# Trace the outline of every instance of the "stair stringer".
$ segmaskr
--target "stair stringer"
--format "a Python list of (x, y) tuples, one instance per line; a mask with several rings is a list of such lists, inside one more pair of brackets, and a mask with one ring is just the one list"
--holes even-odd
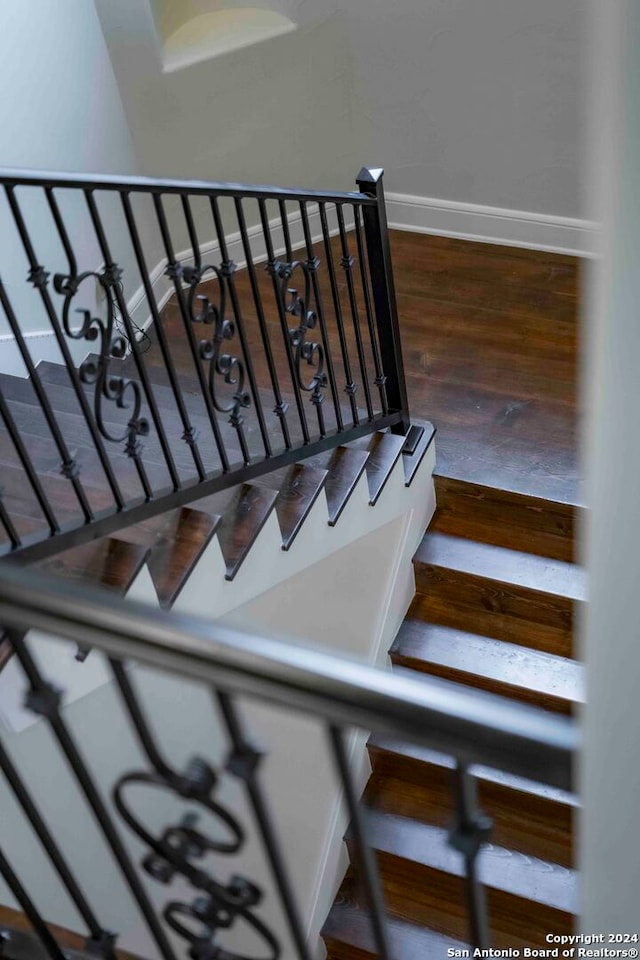
[[(308, 514), (298, 535), (288, 551), (282, 549), (282, 535), (274, 510), (257, 537), (239, 571), (232, 581), (225, 580), (225, 566), (217, 536), (213, 539), (174, 604), (174, 609), (216, 620), (224, 617), (304, 570), (313, 566), (389, 523), (403, 517), (411, 518), (407, 548), (411, 557), (417, 548), (435, 508), (435, 496), (432, 475), (435, 464), (435, 445), (433, 441), (411, 486), (405, 487), (402, 460), (398, 460), (375, 506), (370, 505), (367, 478), (363, 472), (336, 525), (332, 527), (327, 524), (328, 511), (325, 493), (321, 491)], [(411, 563), (407, 563), (407, 575), (413, 577)]]

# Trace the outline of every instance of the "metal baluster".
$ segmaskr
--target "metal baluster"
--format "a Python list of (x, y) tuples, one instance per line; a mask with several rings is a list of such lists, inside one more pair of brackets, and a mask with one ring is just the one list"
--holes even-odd
[[(0, 302), (7, 318), (39, 403), (51, 434), (62, 460), (61, 474), (71, 482), (86, 522), (89, 523), (93, 518), (93, 514), (82, 485), (78, 475), (78, 467), (68, 448), (58, 424), (53, 410), (31, 357), (27, 345), (3, 284), (0, 279)], [(56, 521), (54, 533), (59, 529)]]
[(387, 379), (386, 392), (390, 409), (402, 413), (402, 420), (390, 428), (393, 433), (406, 435), (410, 427), (409, 410), (402, 355), (402, 350), (388, 231), (383, 183), (383, 170), (362, 168), (356, 180), (361, 192), (367, 195), (376, 202), (362, 204), (362, 214), (366, 243), (379, 343)]
[[(230, 283), (231, 275), (235, 269), (235, 264), (222, 251), (220, 246), (220, 252), (222, 256), (222, 273), (226, 280), (241, 345), (252, 395), (264, 448), (265, 456), (271, 457), (271, 444), (262, 406), (262, 399), (261, 399), (246, 331), (240, 306), (235, 295), (235, 287)], [(189, 198), (183, 196), (182, 200), (189, 212), (187, 222), (190, 236), (195, 249), (199, 249), (195, 226), (189, 207)]]
[(345, 374), (347, 382), (345, 390), (349, 398), (354, 426), (360, 423), (355, 396), (357, 387), (353, 380), (348, 345), (345, 334), (343, 314), (333, 257), (333, 252), (326, 214), (326, 204), (319, 204), (320, 215), (326, 258), (337, 325)]
[[(114, 286), (114, 292), (122, 323), (124, 324), (132, 355), (157, 434), (174, 491), (180, 489), (181, 482), (164, 428), (163, 422), (143, 360), (138, 348), (135, 329), (131, 323), (125, 298), (121, 285), (117, 282)], [(110, 248), (94, 196), (92, 191), (84, 191), (85, 198), (107, 271), (117, 271), (117, 267), (112, 258)], [(146, 479), (146, 494), (148, 499), (152, 499), (152, 490)], [(137, 456), (135, 462), (139, 472), (144, 466)]]
[[(286, 417), (288, 406), (282, 397), (276, 364), (274, 360), (270, 337), (258, 283), (243, 210), (241, 206), (236, 205), (236, 210), (251, 289), (268, 366), (275, 402), (274, 412), (279, 419), (286, 449), (291, 449), (291, 442), (290, 433)], [(216, 198), (211, 198), (211, 207), (223, 259), (228, 261), (228, 253), (218, 204)], [(260, 212), (263, 217), (262, 201), (260, 201)]]
[[(58, 532), (59, 527), (53, 511), (40, 481), (38, 473), (16, 425), (10, 409), (0, 387), (0, 416), (17, 453), (41, 509), (49, 526), (52, 535)], [(19, 536), (18, 541), (14, 546), (19, 546)], [(2, 510), (6, 512), (3, 505)]]
[[(261, 214), (263, 233), (267, 250), (267, 269), (272, 279), (273, 289), (277, 307), (295, 400), (300, 422), (304, 443), (310, 443), (310, 435), (298, 380), (297, 372), (290, 341), (286, 309), (282, 298), (278, 273), (278, 263), (276, 259), (268, 219), (261, 207)], [(236, 198), (236, 207), (244, 244), (248, 245), (248, 239), (241, 202)]]
[[(288, 263), (293, 259), (293, 255), (288, 218), (285, 201), (281, 199), (278, 202), (280, 217), (282, 223), (283, 235), (285, 246), (285, 252)], [(261, 200), (260, 203), (262, 204), (265, 202)]]
[(300, 208), (307, 255), (307, 265), (311, 273), (311, 279), (320, 327), (330, 387), (336, 415), (337, 430), (342, 430), (344, 426), (337, 388), (333, 362), (322, 298), (317, 272), (319, 261), (314, 252), (307, 210), (306, 202), (300, 202)]
[[(258, 419), (258, 423), (266, 456), (271, 457), (271, 443), (265, 420), (251, 355), (241, 312), (237, 303), (233, 305), (235, 320), (235, 329), (238, 333), (243, 359), (232, 358), (236, 365), (237, 376), (226, 382), (237, 383), (234, 399), (237, 406), (230, 411), (229, 421), (237, 433), (244, 462), (248, 464), (251, 459), (244, 428), (244, 419), (240, 413), (241, 409), (248, 406), (252, 397)], [(188, 198), (183, 196), (182, 201), (197, 269), (201, 269), (200, 246)], [(227, 289), (232, 299), (232, 291), (229, 282), (236, 268), (235, 263), (224, 256), (217, 277), (220, 288), (221, 301), (225, 299)], [(217, 336), (224, 337), (223, 328), (226, 322), (228, 333), (232, 335), (234, 331), (233, 325), (227, 322), (226, 317), (220, 316), (218, 322), (220, 326)], [(252, 394), (246, 393), (243, 388), (245, 366)], [(218, 374), (226, 372), (217, 367)], [(203, 272), (208, 268), (204, 265)]]
[(164, 960), (176, 960), (174, 953), (114, 824), (106, 806), (60, 712), (60, 692), (43, 678), (22, 636), (12, 631), (10, 638), (16, 654), (25, 672), (31, 688), (26, 699), (26, 706), (34, 712), (45, 717), (93, 813), (97, 823), (107, 842)]
[(2, 498), (3, 494), (1, 487), (0, 489), (0, 522), (4, 528), (6, 533), (9, 538), (11, 545), (11, 549), (17, 549), (21, 544), (21, 539), (5, 506)]
[[(154, 192), (153, 197), (154, 206), (168, 262), (167, 275), (173, 280), (176, 297), (187, 340), (209, 420), (220, 459), (223, 472), (228, 472), (230, 467), (229, 461), (204, 372), (200, 360), (198, 345), (193, 329), (181, 281), (181, 274), (182, 266), (177, 262), (164, 209), (161, 195)], [(199, 249), (193, 253), (199, 258)]]
[[(102, 944), (108, 948), (113, 941), (112, 935), (102, 928), (47, 826), (14, 765), (0, 742), (0, 766), (5, 777), (51, 862), (74, 904), (85, 922), (90, 933), (94, 945)], [(112, 954), (112, 950), (107, 951)]]
[(206, 475), (197, 442), (197, 431), (192, 425), (184, 400), (178, 376), (175, 369), (160, 313), (157, 306), (145, 259), (128, 192), (123, 192), (120, 196), (134, 252), (153, 319), (155, 331), (176, 403), (177, 408), (184, 430), (182, 438), (189, 446), (200, 481), (204, 479)]
[(372, 308), (362, 235), (362, 231), (360, 209), (358, 205), (354, 204), (354, 212), (355, 230), (361, 279), (367, 322), (369, 330), (376, 377), (374, 382), (379, 389), (382, 411), (385, 416), (388, 412), (388, 405), (385, 386), (386, 382), (382, 364)]
[(109, 662), (118, 686), (121, 696), (132, 721), (140, 742), (152, 766), (163, 776), (170, 780), (174, 778), (174, 773), (163, 758), (156, 746), (134, 692), (123, 663), (111, 657)]
[[(60, 327), (56, 313), (51, 304), (50, 318), (70, 379), (89, 429), (94, 446), (119, 511), (125, 507), (125, 500), (115, 475), (102, 438), (92, 413), (67, 344), (64, 332)], [(67, 258), (70, 275), (77, 275), (77, 264), (70, 241), (55, 197), (51, 188), (45, 190), (50, 209)], [(41, 290), (44, 298), (45, 291)]]
[(345, 793), (345, 798), (351, 821), (350, 827), (354, 837), (357, 866), (369, 903), (374, 938), (380, 960), (390, 960), (391, 956), (387, 936), (384, 898), (377, 864), (374, 855), (366, 837), (366, 824), (354, 784), (344, 741), (343, 730), (331, 724), (328, 729), (333, 756)]
[(36, 934), (40, 940), (46, 952), (52, 960), (67, 960), (43, 919), (0, 848), (0, 871), (13, 895), (31, 924)]
[(359, 314), (352, 271), (355, 262), (349, 251), (349, 246), (345, 227), (343, 210), (341, 204), (337, 204), (336, 208), (342, 253), (341, 265), (344, 269), (355, 335), (357, 352), (362, 376), (365, 401), (369, 420), (373, 419), (373, 409), (361, 331)]
[(248, 740), (243, 729), (243, 725), (233, 700), (229, 695), (215, 690), (215, 695), (223, 717), (233, 748), (227, 764), (227, 769), (238, 778), (243, 780), (258, 826), (295, 946), (300, 960), (311, 960), (311, 955), (283, 855), (275, 831), (266, 801), (257, 776), (257, 769), (261, 756)]
[(464, 856), (465, 868), (468, 916), (469, 920), (470, 940), (473, 946), (484, 949), (489, 948), (490, 940), (486, 899), (484, 887), (478, 878), (477, 859), (481, 848), (488, 838), (493, 826), (492, 821), (478, 810), (476, 781), (464, 763), (457, 761), (454, 773), (454, 797), (456, 809), (456, 823), (449, 835), (449, 843)]

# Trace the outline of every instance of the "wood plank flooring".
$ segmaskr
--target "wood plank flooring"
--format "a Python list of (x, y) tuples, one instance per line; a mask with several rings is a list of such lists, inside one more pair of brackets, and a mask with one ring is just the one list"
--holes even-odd
[(391, 242), (411, 414), (431, 420), (437, 428), (438, 474), (566, 503), (581, 503), (578, 445), (577, 364), (579, 285), (579, 261), (569, 256), (392, 231)]
[[(581, 503), (576, 370), (577, 360), (579, 284), (579, 260), (568, 256), (396, 231), (390, 233), (405, 366), (412, 417), (431, 421), (437, 428), (438, 474), (568, 504)], [(234, 276), (250, 342), (256, 346), (254, 364), (259, 383), (268, 382), (247, 273), (239, 269)], [(177, 307), (171, 300), (164, 312), (164, 323), (181, 376), (194, 376), (193, 364)], [(258, 281), (279, 372), (286, 369), (278, 317), (272, 314), (273, 296), (268, 275), (258, 268)], [(155, 343), (144, 361), (159, 365), (151, 380), (163, 381)], [(279, 434), (279, 426), (267, 403), (264, 415), (275, 439)], [(321, 285), (327, 281), (323, 254), (318, 244)], [(282, 390), (290, 396), (291, 388), (284, 373)], [(339, 394), (346, 418), (349, 409), (341, 389)], [(337, 360), (338, 381), (345, 382), (343, 369)], [(324, 409), (332, 424), (331, 403), (324, 404)], [(315, 415), (304, 397), (310, 423)], [(323, 289), (327, 309), (330, 302), (329, 291)], [(349, 333), (350, 354), (357, 356)], [(346, 291), (340, 276), (341, 296)], [(335, 260), (340, 257), (334, 240)], [(359, 407), (365, 399), (358, 393)]]

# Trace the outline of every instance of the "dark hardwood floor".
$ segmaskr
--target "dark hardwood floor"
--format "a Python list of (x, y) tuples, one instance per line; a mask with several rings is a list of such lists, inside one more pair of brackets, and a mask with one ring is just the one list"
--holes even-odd
[[(580, 467), (577, 443), (578, 412), (576, 394), (579, 261), (575, 257), (392, 230), (391, 241), (405, 365), (412, 417), (431, 421), (437, 428), (437, 472), (446, 476), (504, 490), (571, 504), (580, 504)], [(269, 379), (247, 272), (240, 269), (234, 277), (258, 383), (267, 384)], [(281, 333), (275, 310), (271, 282), (265, 271), (258, 267), (257, 278), (284, 394), (291, 395)], [(193, 364), (177, 307), (173, 298), (164, 310), (164, 324), (181, 377), (193, 377)], [(152, 366), (152, 381), (167, 385), (157, 343), (153, 342), (145, 361)], [(279, 424), (271, 410), (273, 402), (264, 402), (268, 430), (279, 437)], [(318, 272), (326, 306), (332, 302), (325, 269)], [(346, 330), (351, 356), (357, 355), (352, 331)], [(347, 296), (343, 276), (339, 272), (340, 296)], [(344, 414), (349, 419), (347, 399), (339, 392)], [(346, 383), (344, 369), (336, 369), (339, 383)], [(323, 405), (331, 428), (331, 403)], [(210, 335), (205, 326), (196, 331), (198, 337)], [(334, 240), (334, 261), (341, 256)], [(255, 427), (248, 426), (251, 437), (256, 436)], [(317, 249), (324, 268), (324, 251)]]
[(412, 415), (431, 420), (437, 427), (437, 473), (494, 487), (570, 503), (580, 503), (580, 467), (577, 443), (577, 355), (579, 260), (569, 256), (393, 231), (391, 239), (404, 353)]

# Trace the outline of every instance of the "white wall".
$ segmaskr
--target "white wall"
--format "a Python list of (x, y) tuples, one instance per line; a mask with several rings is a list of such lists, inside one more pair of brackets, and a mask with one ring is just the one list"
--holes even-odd
[(592, 85), (592, 190), (602, 198), (607, 214), (602, 266), (590, 276), (589, 357), (582, 390), (591, 412), (584, 438), (589, 472), (588, 501), (592, 507), (586, 545), (590, 579), (590, 599), (584, 629), (588, 698), (584, 716), (584, 760), (581, 772), (584, 810), (581, 826), (584, 913), (583, 926), (587, 932), (638, 932), (638, 891), (640, 884), (640, 842), (638, 838), (638, 805), (640, 797), (640, 766), (638, 762), (638, 678), (640, 674), (640, 632), (638, 612), (638, 549), (640, 525), (638, 414), (640, 407), (640, 326), (638, 312), (640, 277), (638, 266), (640, 247), (640, 6), (633, 0), (593, 0), (594, 75)]
[(95, 0), (122, 92), (138, 155), (146, 173), (158, 176), (199, 177), (204, 179), (352, 189), (361, 161), (351, 97), (351, 64), (346, 35), (335, 20), (327, 17), (326, 3), (279, 3), (273, 7), (298, 23), (297, 32), (168, 74), (162, 74), (161, 49), (152, 9), (147, 0)]
[[(116, 80), (93, 3), (88, 0), (31, 0), (27, 3), (5, 3), (0, 6), (0, 161), (1, 167), (135, 174), (137, 164)], [(38, 294), (26, 283), (27, 262), (14, 229), (3, 194), (0, 200), (0, 273), (24, 332), (45, 331), (50, 328)], [(32, 232), (38, 258), (51, 273), (66, 270), (66, 263), (43, 197), (34, 197), (21, 190), (19, 195)], [(60, 199), (79, 256), (80, 268), (99, 268), (102, 260), (82, 199), (66, 196)], [(0, 318), (0, 369), (14, 369), (14, 353), (4, 317)], [(102, 210), (118, 248), (130, 259), (123, 239), (125, 231), (112, 206), (103, 203)], [(58, 360), (51, 338), (37, 338), (30, 339), (35, 361), (45, 356)], [(81, 305), (96, 308), (95, 296), (91, 297)]]
[[(581, 159), (584, 145), (582, 77), (587, 0), (395, 0), (316, 0), (306, 3), (280, 0), (270, 5), (299, 23), (298, 32), (167, 77), (161, 76), (158, 40), (149, 0), (96, 0), (143, 165), (151, 173), (344, 188), (363, 162), (386, 167), (388, 190), (405, 194), (571, 218), (583, 217)], [(153, 4), (157, 20), (161, 22), (163, 3)]]
[(386, 169), (388, 190), (434, 198), (572, 217), (583, 216), (580, 192), (583, 104), (580, 84), (586, 8), (585, 0), (397, 0), (392, 4), (382, 0), (351, 0), (343, 5), (343, 17), (356, 63), (356, 109), (368, 122), (364, 153)]

